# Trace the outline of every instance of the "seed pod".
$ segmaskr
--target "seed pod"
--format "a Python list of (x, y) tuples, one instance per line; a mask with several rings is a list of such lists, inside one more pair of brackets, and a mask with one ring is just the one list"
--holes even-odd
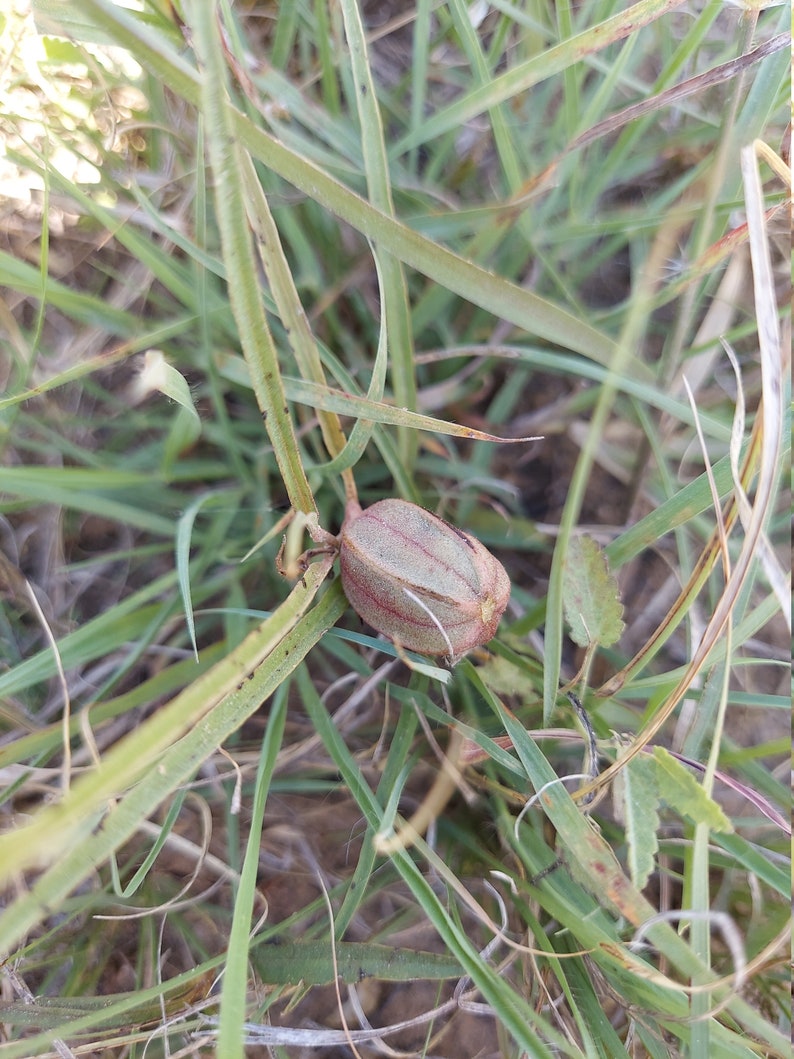
[(358, 505), (350, 503), (339, 539), (342, 586), (352, 607), (368, 624), (403, 647), (430, 655), (444, 655), (452, 663), (471, 649), (493, 638), (510, 596), (510, 583), (504, 567), (479, 541), (417, 505), (398, 499), (385, 499), (362, 511)]

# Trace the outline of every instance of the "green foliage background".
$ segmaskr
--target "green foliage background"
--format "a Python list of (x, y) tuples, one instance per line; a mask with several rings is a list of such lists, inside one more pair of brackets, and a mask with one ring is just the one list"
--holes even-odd
[[(0, 1057), (26, 1056), (64, 1040), (149, 1056), (191, 1048), (233, 1057), (261, 1045), (345, 1046), (345, 1029), (316, 1030), (286, 1003), (319, 1004), (324, 983), (370, 977), (421, 997), (419, 982), (444, 983), (401, 1045), (412, 1054), (442, 1055), (468, 1024), (454, 987), (488, 1019), (487, 1047), (508, 1055), (783, 1055), (789, 1036), (783, 955), (790, 891), (781, 757), (788, 751), (784, 569), (788, 514), (780, 480), (788, 460), (785, 279), (776, 246), (786, 192), (778, 149), (788, 109), (787, 11), (705, 3), (695, 15), (674, 2), (465, 6), (462, 0), (363, 10), (352, 0), (278, 5), (41, 0), (32, 16), (4, 16), (6, 172), (16, 200), (0, 253), (4, 340), (0, 504), (4, 530), (0, 771), (4, 776), (0, 932), (10, 996), (0, 1013), (12, 1029)], [(286, 511), (298, 512), (288, 547), (307, 529), (336, 531), (355, 489), (364, 503), (395, 494), (437, 510), (493, 547), (513, 577), (512, 607), (489, 653), (466, 658), (451, 673), (432, 659), (404, 669), (393, 647), (362, 632), (324, 555), (290, 585), (274, 569)], [(602, 768), (619, 761), (613, 802), (583, 797), (582, 734), (559, 689), (570, 680), (592, 719)], [(570, 542), (585, 530), (604, 548), (576, 568)], [(405, 819), (428, 803), (434, 825), (409, 839)], [(455, 779), (445, 784), (441, 744), (455, 760)], [(350, 1037), (366, 1052), (369, 1029)]]

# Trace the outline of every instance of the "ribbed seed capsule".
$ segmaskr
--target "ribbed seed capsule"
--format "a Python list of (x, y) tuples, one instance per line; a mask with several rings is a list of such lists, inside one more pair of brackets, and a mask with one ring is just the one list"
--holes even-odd
[(503, 565), (476, 539), (417, 505), (396, 498), (379, 501), (363, 511), (358, 505), (350, 505), (339, 539), (342, 586), (351, 605), (368, 624), (405, 648), (429, 655), (445, 655), (452, 663), (473, 648), (493, 638), (510, 596), (510, 583)]

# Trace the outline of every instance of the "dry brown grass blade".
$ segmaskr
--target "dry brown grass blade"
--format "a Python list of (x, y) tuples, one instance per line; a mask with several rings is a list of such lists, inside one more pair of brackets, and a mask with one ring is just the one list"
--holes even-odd
[(579, 149), (604, 136), (612, 134), (630, 122), (651, 113), (660, 111), (696, 93), (730, 80), (757, 63), (788, 46), (788, 37), (782, 33), (760, 44), (755, 49), (712, 69), (688, 79), (673, 87), (627, 107), (596, 124), (571, 142), (565, 153)]
[[(598, 697), (607, 698), (617, 693), (635, 673), (639, 671), (656, 653), (660, 645), (685, 616), (689, 604), (711, 573), (721, 554), (720, 529), (717, 525), (701, 552), (689, 578), (663, 619), (633, 658), (598, 689), (596, 693)], [(755, 423), (742, 468), (741, 483), (746, 492), (757, 472), (762, 438), (761, 421), (759, 417)], [(739, 518), (739, 507), (735, 496), (731, 496), (722, 510), (720, 517), (725, 533), (729, 535)]]
[[(755, 146), (742, 149), (741, 160), (750, 243), (762, 377), (762, 398), (756, 421), (759, 426), (758, 480), (751, 515), (737, 559), (691, 660), (677, 686), (649, 723), (638, 734), (629, 751), (591, 783), (584, 785), (572, 796), (580, 800), (606, 784), (658, 733), (706, 664), (711, 653), (725, 631), (763, 540), (765, 525), (771, 511), (779, 470), (783, 423), (783, 378), (788, 356), (784, 353), (779, 327), (769, 248), (765, 232), (763, 198)], [(719, 534), (714, 532), (714, 559), (720, 553)]]

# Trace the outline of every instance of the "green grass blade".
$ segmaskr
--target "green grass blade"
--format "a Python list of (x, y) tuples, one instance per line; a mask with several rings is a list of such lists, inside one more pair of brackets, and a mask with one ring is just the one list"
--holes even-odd
[(240, 341), (251, 371), (252, 382), (288, 495), (294, 509), (308, 514), (316, 511), (315, 501), (304, 470), (293, 427), (285, 401), (277, 354), (266, 319), (256, 278), (257, 270), (245, 212), (239, 148), (235, 145), (230, 105), (226, 89), (226, 72), (217, 25), (217, 6), (213, 4), (193, 4), (191, 26), (203, 67), (201, 102), (208, 148), (215, 179), (215, 202), (221, 233), (230, 299), (240, 333)]
[(219, 1053), (232, 1059), (244, 1057), (243, 1028), (246, 1015), (246, 999), (248, 980), (249, 943), (259, 868), (261, 836), (267, 799), (285, 725), (290, 681), (280, 685), (274, 697), (255, 781), (250, 830), (243, 866), (235, 899), (226, 970), (221, 986), (221, 999), (218, 1044)]

